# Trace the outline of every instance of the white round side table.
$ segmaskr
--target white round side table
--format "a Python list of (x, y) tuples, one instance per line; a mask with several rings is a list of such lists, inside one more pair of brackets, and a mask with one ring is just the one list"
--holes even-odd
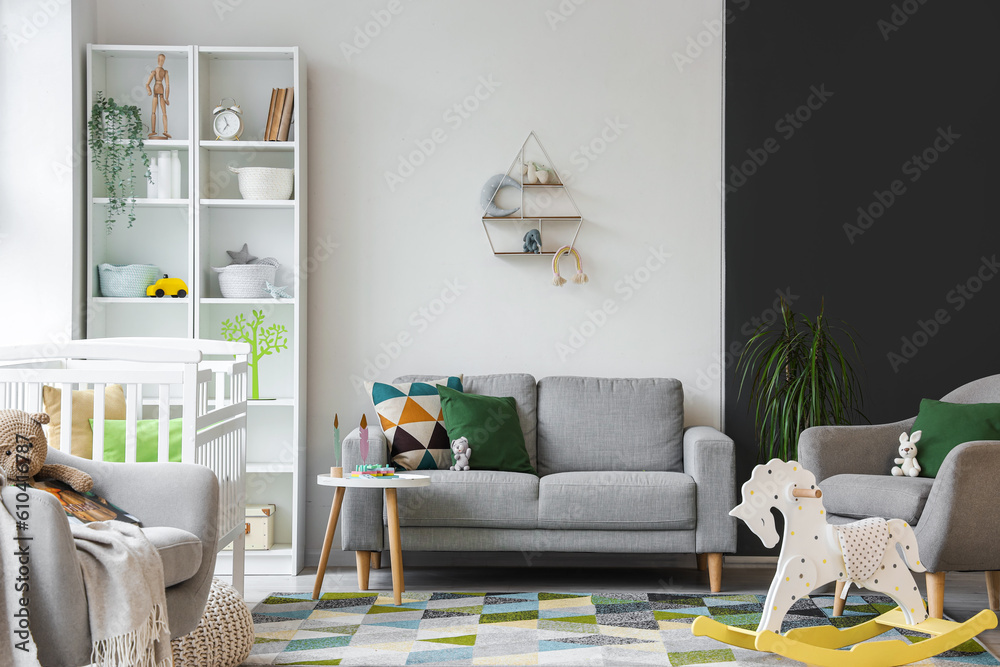
[[(313, 600), (318, 599), (325, 574), (333, 539), (345, 493), (348, 488), (377, 488), (385, 490), (390, 548), (390, 557), (394, 599), (395, 605), (400, 605), (404, 588), (404, 584), (397, 498), (396, 489), (421, 487), (430, 485), (430, 478), (425, 475), (401, 474), (391, 477), (333, 477), (328, 474), (321, 474), (317, 476), (317, 485), (336, 487), (313, 591)], [(367, 590), (369, 569), (372, 556), (371, 552), (360, 552), (356, 552), (359, 586), (360, 590)]]

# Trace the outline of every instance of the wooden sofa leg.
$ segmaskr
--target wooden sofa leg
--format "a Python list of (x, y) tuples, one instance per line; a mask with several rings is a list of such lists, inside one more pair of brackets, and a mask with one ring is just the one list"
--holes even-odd
[(371, 569), (378, 570), (380, 569), (381, 561), (381, 552), (377, 551), (373, 551), (371, 554)]
[(946, 573), (942, 571), (933, 573), (929, 572), (926, 573), (926, 580), (928, 611), (929, 617), (939, 619), (943, 618), (943, 604), (945, 585), (945, 577)]
[(837, 617), (842, 616), (845, 606), (846, 601), (841, 596), (843, 592), (846, 582), (837, 580), (835, 590), (835, 596), (832, 616)]
[(705, 555), (707, 556), (707, 565), (709, 573), (710, 585), (710, 589), (712, 593), (717, 593), (721, 591), (722, 585), (722, 573), (723, 557), (722, 553), (710, 553)]
[(697, 569), (700, 571), (707, 571), (708, 567), (708, 554), (699, 553), (701, 554), (696, 554), (697, 558)]
[(1000, 571), (987, 571), (985, 574), (987, 586), (987, 591), (990, 609), (995, 611), (1000, 610)]

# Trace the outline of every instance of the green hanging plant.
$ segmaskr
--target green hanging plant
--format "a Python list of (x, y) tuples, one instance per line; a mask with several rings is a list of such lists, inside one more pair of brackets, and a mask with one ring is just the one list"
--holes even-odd
[(143, 129), (139, 107), (132, 105), (119, 105), (111, 98), (105, 98), (103, 92), (98, 92), (88, 124), (91, 159), (99, 173), (103, 176), (108, 198), (106, 213), (106, 232), (110, 234), (113, 230), (116, 216), (124, 214), (128, 220), (128, 227), (132, 227), (135, 220), (134, 209), (135, 203), (136, 168), (139, 156), (145, 168), (144, 179), (151, 181), (150, 158), (144, 150)]
[(867, 419), (862, 412), (863, 396), (858, 376), (851, 362), (860, 363), (859, 350), (850, 329), (830, 322), (825, 316), (822, 303), (819, 315), (813, 320), (793, 312), (783, 300), (780, 319), (770, 324), (761, 324), (749, 340), (736, 365), (736, 373), (740, 378), (739, 396), (749, 380), (750, 410), (753, 414), (761, 461), (779, 458), (786, 461), (796, 459), (798, 439), (803, 430), (813, 426), (853, 424), (856, 418)]

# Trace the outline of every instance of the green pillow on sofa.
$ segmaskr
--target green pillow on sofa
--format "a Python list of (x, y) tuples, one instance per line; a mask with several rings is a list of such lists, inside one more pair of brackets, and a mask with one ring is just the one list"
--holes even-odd
[(917, 418), (910, 432), (922, 431), (918, 446), (917, 459), (921, 467), (921, 477), (936, 477), (945, 459), (952, 449), (966, 442), (985, 440), (1000, 440), (1000, 403), (957, 404), (922, 398)]
[(537, 474), (530, 462), (516, 409), (515, 399), (511, 397), (496, 397), (468, 394), (439, 385), (438, 389), (446, 428), (450, 442), (462, 437), (467, 437), (472, 453), (469, 465), (471, 470), (493, 470)]
[[(159, 420), (150, 420), (138, 420), (136, 428), (136, 441), (137, 445), (136, 458), (137, 462), (157, 462), (158, 444)], [(104, 428), (104, 462), (125, 462), (126, 420), (106, 420)], [(182, 429), (183, 419), (179, 418), (169, 420), (169, 462), (181, 462), (182, 448)], [(89, 419), (92, 428), (94, 420)]]

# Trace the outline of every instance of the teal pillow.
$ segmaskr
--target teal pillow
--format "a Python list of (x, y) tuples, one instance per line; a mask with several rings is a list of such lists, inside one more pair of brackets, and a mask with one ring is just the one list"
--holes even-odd
[(945, 459), (952, 449), (966, 442), (985, 440), (1000, 440), (1000, 403), (956, 404), (927, 399), (923, 399), (920, 404), (919, 412), (911, 431), (922, 431), (921, 437), (917, 444), (918, 452), (917, 459), (922, 469), (920, 477), (936, 477)]
[[(137, 453), (136, 462), (157, 462), (158, 444), (159, 420), (138, 420), (136, 429)], [(104, 433), (104, 462), (125, 462), (126, 420), (105, 420)], [(182, 429), (183, 419), (179, 418), (169, 420), (169, 462), (181, 462), (182, 444)], [(90, 419), (91, 429), (94, 420)]]
[(511, 397), (496, 397), (468, 394), (439, 385), (437, 389), (440, 396), (445, 426), (450, 442), (462, 437), (467, 437), (472, 453), (469, 466), (473, 470), (493, 470), (537, 474), (530, 462), (516, 409), (515, 399)]

